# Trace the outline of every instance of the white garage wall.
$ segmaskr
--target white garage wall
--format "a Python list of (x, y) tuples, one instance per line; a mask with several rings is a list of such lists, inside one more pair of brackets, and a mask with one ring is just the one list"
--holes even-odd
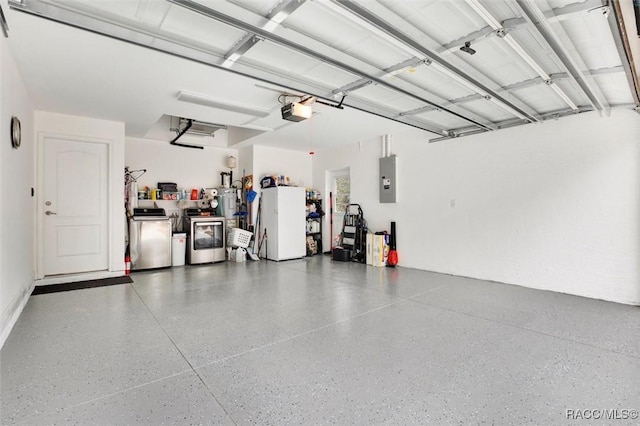
[[(35, 234), (34, 209), (35, 203), (30, 191), (34, 185), (34, 109), (28, 93), (14, 61), (6, 39), (0, 36), (0, 134), (2, 143), (0, 147), (0, 186), (3, 192), (0, 200), (0, 347), (2, 346), (29, 297), (34, 285), (34, 242)], [(16, 116), (21, 120), (22, 136), (22, 146), (17, 150), (12, 148), (9, 142), (11, 116)]]
[(409, 130), (405, 133), (392, 135), (392, 153), (398, 155), (399, 203), (386, 205), (378, 203), (378, 159), (382, 153), (380, 139), (341, 149), (317, 154), (314, 164), (314, 180), (317, 186), (325, 187), (325, 171), (350, 166), (352, 202), (361, 203), (372, 230), (388, 229), (389, 220), (398, 222), (398, 248), (401, 266), (472, 277), (632, 304), (640, 304), (640, 261), (640, 115), (628, 110), (620, 110), (605, 118), (592, 113), (465, 138), (429, 144), (430, 135)]
[(253, 155), (253, 174), (258, 186), (261, 178), (265, 175), (278, 175), (289, 176), (293, 184), (302, 187), (310, 187), (312, 183), (312, 157), (307, 152), (290, 150), (260, 146), (254, 146)]
[[(289, 150), (256, 145), (252, 147), (252, 155), (253, 163), (251, 172), (254, 178), (254, 188), (260, 195), (260, 182), (263, 177), (268, 175), (285, 176), (289, 176), (291, 184), (302, 187), (310, 187), (312, 183), (312, 157), (306, 152)], [(259, 194), (254, 201), (252, 211), (251, 223), (255, 225), (259, 200)]]
[[(189, 191), (193, 188), (216, 188), (221, 186), (221, 180), (220, 173), (230, 171), (226, 166), (226, 159), (230, 156), (238, 157), (238, 149), (208, 147), (201, 150), (170, 145), (169, 141), (134, 138), (127, 137), (125, 144), (125, 163), (132, 170), (147, 169), (146, 173), (138, 180), (138, 187), (148, 186), (152, 188), (157, 187), (157, 182), (175, 182), (179, 188), (184, 188)], [(239, 179), (242, 172), (236, 168), (233, 172), (234, 179)]]

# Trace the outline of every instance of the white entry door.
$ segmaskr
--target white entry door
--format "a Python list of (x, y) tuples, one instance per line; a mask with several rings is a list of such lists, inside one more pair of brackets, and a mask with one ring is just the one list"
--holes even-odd
[(82, 272), (108, 270), (108, 144), (49, 137), (46, 137), (44, 141), (43, 162), (43, 182), (44, 189), (39, 210), (43, 216), (42, 250), (44, 275), (68, 274)]

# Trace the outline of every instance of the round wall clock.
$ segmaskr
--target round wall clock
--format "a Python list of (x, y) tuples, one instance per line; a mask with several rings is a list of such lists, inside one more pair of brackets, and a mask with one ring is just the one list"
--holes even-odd
[(21, 125), (20, 121), (17, 117), (13, 116), (11, 120), (11, 140), (13, 148), (17, 149), (20, 147), (21, 143)]

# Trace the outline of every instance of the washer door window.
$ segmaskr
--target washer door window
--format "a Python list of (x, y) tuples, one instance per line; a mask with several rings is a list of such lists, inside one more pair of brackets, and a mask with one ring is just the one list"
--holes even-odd
[(207, 250), (217, 248), (224, 248), (223, 233), (223, 226), (222, 222), (195, 222), (193, 225), (193, 241), (194, 239), (193, 248), (196, 250)]

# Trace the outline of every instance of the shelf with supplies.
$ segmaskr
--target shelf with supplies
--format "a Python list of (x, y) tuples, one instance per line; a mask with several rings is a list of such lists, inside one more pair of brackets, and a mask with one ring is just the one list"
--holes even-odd
[(183, 200), (188, 201), (198, 201), (198, 199), (193, 200), (189, 198), (189, 194), (185, 194), (180, 192), (157, 192), (155, 198), (147, 198), (145, 195), (142, 199), (140, 194), (138, 197), (138, 201), (179, 201)]
[[(308, 216), (307, 221), (306, 244), (307, 252), (307, 256), (312, 256), (318, 254), (322, 254), (323, 251), (322, 246), (321, 218), (309, 218)], [(310, 226), (318, 226), (317, 231), (310, 230)]]
[(179, 209), (178, 205), (182, 202), (180, 205), (187, 203), (188, 207), (198, 207), (197, 202), (203, 200), (178, 200), (156, 199), (157, 200), (149, 199), (141, 199), (137, 200), (138, 207), (153, 207), (155, 203), (159, 207), (163, 207), (171, 209)]
[(322, 207), (322, 200), (318, 198), (307, 197), (306, 202), (307, 209), (306, 224), (306, 238), (307, 256), (311, 256), (323, 253), (322, 234), (322, 226), (324, 214)]

